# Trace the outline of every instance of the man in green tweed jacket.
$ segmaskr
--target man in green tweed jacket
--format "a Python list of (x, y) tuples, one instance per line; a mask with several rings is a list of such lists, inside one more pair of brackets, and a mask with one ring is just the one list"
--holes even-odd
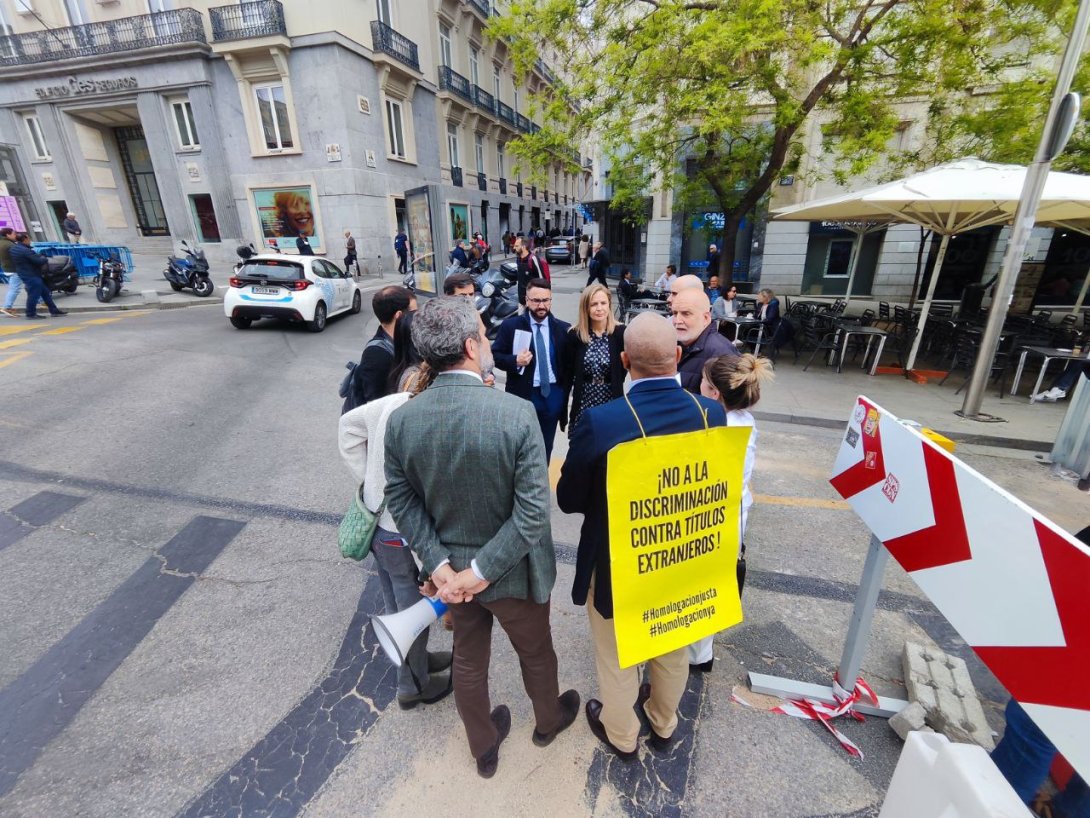
[(555, 555), (551, 537), (549, 488), (543, 438), (531, 403), (484, 386), (481, 374), (492, 369), (491, 349), (482, 324), (471, 302), (457, 296), (431, 299), (415, 314), (411, 338), (427, 365), (438, 373), (432, 386), (391, 414), (385, 437), (386, 494), (389, 511), (451, 608), (455, 629), (453, 672), (455, 698), (480, 775), (489, 779), (497, 770), (499, 746), (510, 731), (510, 711), (503, 705), (491, 710), (488, 681), (492, 623), (497, 618), (519, 656), (525, 688), (533, 705), (536, 723), (532, 741), (544, 747), (575, 720), (579, 706), (579, 694), (572, 689), (559, 696), (557, 665), (549, 621), (550, 594), (556, 578)]

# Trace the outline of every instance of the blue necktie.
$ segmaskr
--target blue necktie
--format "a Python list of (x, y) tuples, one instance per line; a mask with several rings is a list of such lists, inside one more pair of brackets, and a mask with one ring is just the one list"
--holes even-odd
[(543, 397), (548, 397), (551, 390), (549, 382), (549, 369), (547, 359), (547, 353), (541, 331), (541, 324), (535, 323), (535, 343), (537, 354), (536, 358), (541, 392)]

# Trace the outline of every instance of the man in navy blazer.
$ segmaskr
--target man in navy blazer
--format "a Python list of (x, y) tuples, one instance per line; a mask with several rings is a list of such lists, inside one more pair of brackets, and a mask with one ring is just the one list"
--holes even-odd
[(574, 604), (587, 606), (595, 648), (600, 700), (588, 699), (585, 710), (592, 732), (615, 754), (625, 760), (635, 759), (640, 724), (632, 705), (641, 705), (653, 731), (648, 743), (654, 751), (668, 750), (677, 724), (677, 708), (686, 685), (689, 670), (687, 647), (650, 660), (650, 686), (640, 687), (639, 666), (620, 670), (614, 631), (606, 488), (607, 454), (615, 445), (642, 437), (696, 431), (706, 426), (726, 426), (726, 412), (720, 403), (686, 392), (677, 382), (677, 366), (680, 354), (675, 331), (669, 319), (649, 312), (638, 315), (628, 326), (621, 358), (633, 381), (628, 396), (585, 411), (573, 428), (567, 456), (557, 488), (557, 500), (562, 512), (584, 514), (572, 594)]
[[(506, 392), (531, 401), (535, 407), (544, 440), (547, 463), (551, 455), (557, 426), (565, 407), (565, 392), (564, 349), (569, 340), (569, 324), (551, 315), (552, 286), (546, 279), (534, 278), (527, 283), (527, 309), (523, 314), (512, 316), (502, 323), (492, 348), (496, 365), (507, 373)], [(530, 348), (515, 354), (514, 346), (517, 329), (530, 334)]]

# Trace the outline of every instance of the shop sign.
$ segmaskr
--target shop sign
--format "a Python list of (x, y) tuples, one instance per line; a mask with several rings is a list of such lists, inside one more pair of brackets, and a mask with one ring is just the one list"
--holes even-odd
[(59, 99), (94, 94), (137, 89), (139, 85), (136, 77), (124, 77), (99, 80), (82, 80), (73, 76), (68, 78), (67, 84), (35, 88), (34, 91), (39, 99)]

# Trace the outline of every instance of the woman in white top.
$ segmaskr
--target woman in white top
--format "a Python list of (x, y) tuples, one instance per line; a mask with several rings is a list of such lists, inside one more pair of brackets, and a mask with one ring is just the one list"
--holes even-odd
[[(704, 366), (700, 392), (704, 396), (720, 402), (727, 409), (727, 426), (746, 426), (752, 428), (745, 454), (740, 524), (740, 548), (737, 568), (739, 592), (741, 591), (745, 575), (745, 547), (743, 542), (749, 510), (753, 502), (750, 484), (755, 461), (757, 437), (754, 419), (749, 410), (759, 401), (761, 385), (773, 379), (773, 366), (767, 358), (745, 354), (738, 356), (721, 356), (708, 360)], [(709, 636), (688, 647), (691, 671), (709, 672), (713, 665), (713, 637)]]
[[(376, 512), (383, 503), (386, 481), (384, 467), (385, 456), (384, 441), (389, 416), (432, 381), (431, 372), (422, 365), (420, 371), (406, 379), (404, 390), (367, 403), (341, 416), (339, 426), (339, 443), (341, 454), (356, 480), (361, 484), (364, 506)], [(406, 540), (400, 536), (390, 512), (384, 508), (377, 524), (371, 547), (387, 614), (404, 610), (422, 600), (417, 582), (419, 565)], [(451, 692), (451, 674), (445, 671), (451, 666), (450, 652), (428, 654), (427, 649), (428, 629), (425, 629), (411, 646), (399, 671), (397, 699), (401, 709), (410, 709), (421, 703), (429, 704), (440, 700)]]

